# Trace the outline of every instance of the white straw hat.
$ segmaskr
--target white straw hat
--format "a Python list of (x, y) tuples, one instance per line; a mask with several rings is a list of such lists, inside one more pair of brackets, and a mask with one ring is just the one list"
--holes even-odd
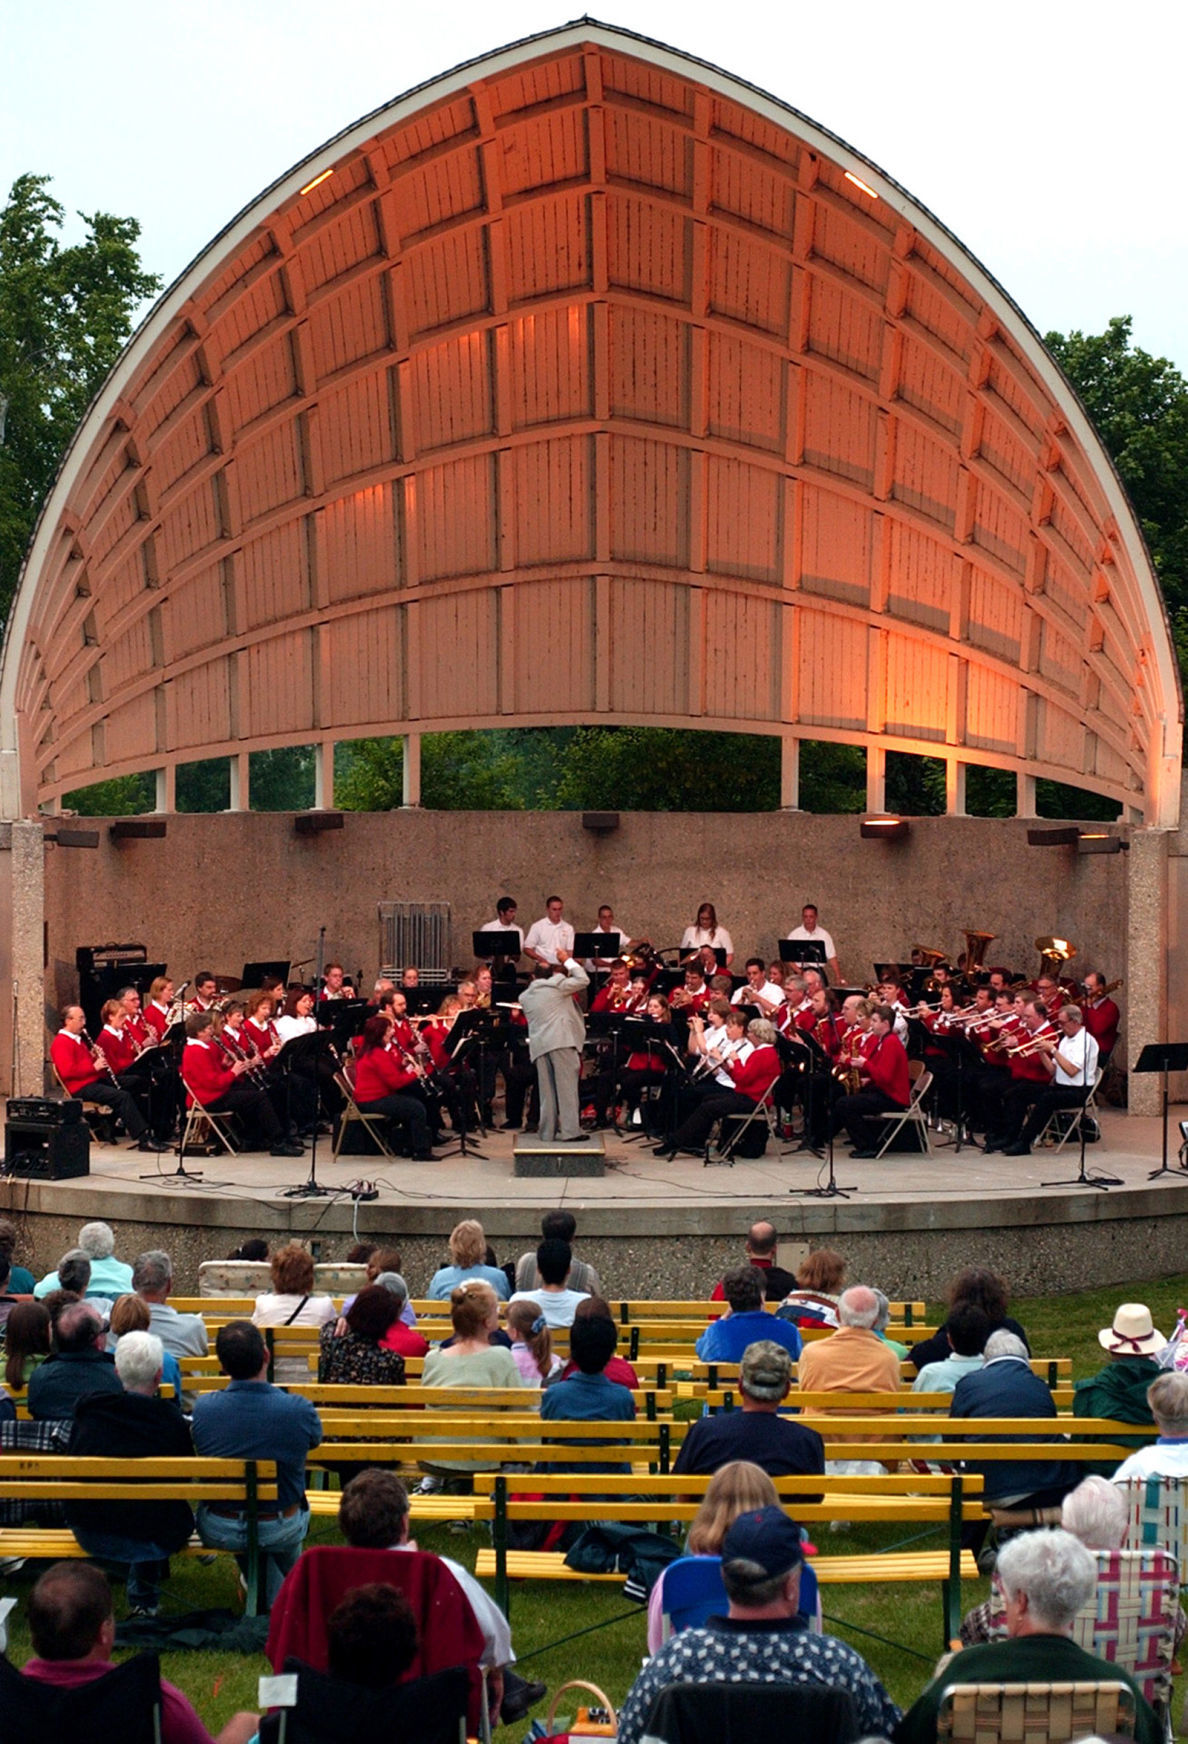
[(1113, 1354), (1151, 1356), (1167, 1342), (1162, 1333), (1154, 1328), (1151, 1312), (1145, 1305), (1137, 1303), (1123, 1303), (1116, 1311), (1112, 1327), (1099, 1331), (1098, 1338), (1102, 1347)]

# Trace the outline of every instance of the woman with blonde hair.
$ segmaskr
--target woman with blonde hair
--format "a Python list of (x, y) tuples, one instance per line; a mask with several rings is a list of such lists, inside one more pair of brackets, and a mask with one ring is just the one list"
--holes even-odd
[(480, 1281), (489, 1285), (499, 1301), (507, 1301), (510, 1291), (507, 1276), (502, 1270), (486, 1264), (487, 1241), (481, 1224), (472, 1218), (457, 1224), (449, 1236), (450, 1265), (440, 1268), (434, 1275), (426, 1293), (428, 1298), (436, 1300), (452, 1300), (452, 1293), (462, 1285), (472, 1281)]
[[(733, 1522), (743, 1513), (778, 1503), (779, 1499), (772, 1479), (762, 1468), (748, 1461), (736, 1460), (723, 1465), (712, 1477), (688, 1534), (685, 1556), (669, 1568), (694, 1558), (717, 1559), (726, 1533)], [(663, 1593), (666, 1569), (652, 1588), (648, 1608), (647, 1642), (649, 1653), (655, 1653), (667, 1637), (664, 1621)]]
[[(498, 1328), (500, 1306), (492, 1287), (481, 1279), (472, 1279), (454, 1289), (450, 1296), (453, 1337), (448, 1345), (432, 1349), (423, 1361), (422, 1384), (426, 1387), (470, 1387), (517, 1388), (527, 1385), (508, 1346), (490, 1342), (490, 1333)], [(474, 1471), (492, 1469), (490, 1462), (421, 1460), (426, 1475), (418, 1487), (422, 1493), (440, 1489), (442, 1477), (459, 1478), (470, 1488), (468, 1478)], [(422, 1437), (422, 1445), (431, 1444), (432, 1437)]]

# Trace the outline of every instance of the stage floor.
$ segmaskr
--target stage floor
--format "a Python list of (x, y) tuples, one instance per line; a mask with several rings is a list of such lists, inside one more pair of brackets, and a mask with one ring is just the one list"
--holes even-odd
[[(1002, 1269), (1018, 1291), (1048, 1292), (1183, 1271), (1188, 1250), (1188, 1172), (1177, 1168), (1178, 1127), (1170, 1121), (1172, 1175), (1147, 1179), (1160, 1162), (1162, 1123), (1105, 1110), (1102, 1142), (1086, 1148), (1086, 1167), (1121, 1179), (1109, 1192), (1077, 1185), (1078, 1150), (1041, 1150), (1021, 1159), (941, 1147), (931, 1157), (895, 1154), (878, 1161), (853, 1161), (837, 1147), (836, 1178), (851, 1197), (823, 1198), (792, 1193), (825, 1182), (825, 1162), (800, 1151), (709, 1169), (694, 1159), (659, 1160), (648, 1145), (605, 1133), (607, 1169), (603, 1178), (515, 1177), (512, 1133), (490, 1132), (474, 1153), (427, 1164), (357, 1156), (331, 1162), (329, 1140), (318, 1141), (317, 1178), (329, 1197), (286, 1198), (309, 1174), (309, 1161), (254, 1155), (192, 1159), (201, 1181), (171, 1179), (177, 1156), (154, 1157), (126, 1147), (92, 1146), (88, 1176), (53, 1182), (5, 1176), (0, 1183), (0, 1208), (24, 1222), (26, 1243), (48, 1270), (88, 1218), (99, 1216), (128, 1227), (119, 1251), (161, 1245), (173, 1252), (181, 1290), (194, 1290), (198, 1260), (223, 1257), (247, 1235), (264, 1235), (273, 1246), (290, 1234), (316, 1244), (326, 1257), (341, 1257), (354, 1238), (399, 1244), (414, 1295), (443, 1260), (444, 1238), (461, 1216), (478, 1216), (501, 1260), (536, 1244), (543, 1210), (566, 1205), (578, 1216), (580, 1252), (598, 1266), (606, 1290), (615, 1295), (694, 1295), (740, 1255), (740, 1237), (754, 1217), (771, 1217), (781, 1234), (781, 1259), (792, 1266), (810, 1245), (837, 1245), (851, 1258), (851, 1277), (865, 1271), (893, 1295), (939, 1296), (952, 1269), (975, 1261)], [(362, 1177), (375, 1184), (376, 1199), (354, 1202), (348, 1188)]]

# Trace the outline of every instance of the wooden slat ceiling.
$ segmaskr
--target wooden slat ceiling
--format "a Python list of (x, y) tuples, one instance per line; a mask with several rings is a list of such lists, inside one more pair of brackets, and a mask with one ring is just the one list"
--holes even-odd
[(374, 116), (280, 183), (213, 245), (150, 317), (78, 436), (41, 524), (14, 618), (1, 689), (17, 714), (25, 807), (106, 776), (267, 746), (444, 727), (606, 722), (689, 725), (881, 744), (1043, 774), (1109, 792), (1152, 821), (1178, 807), (1178, 685), (1156, 586), (1124, 498), (1078, 407), (1017, 311), (933, 218), (836, 140), (725, 76), (623, 34), (587, 24), (491, 57)]

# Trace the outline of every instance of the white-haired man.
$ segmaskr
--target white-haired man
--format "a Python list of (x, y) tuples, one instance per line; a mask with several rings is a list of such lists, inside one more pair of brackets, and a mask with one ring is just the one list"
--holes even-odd
[(839, 1329), (830, 1336), (807, 1344), (798, 1363), (798, 1385), (802, 1391), (876, 1391), (897, 1392), (900, 1384), (899, 1358), (873, 1329), (881, 1311), (875, 1290), (857, 1283), (842, 1293), (838, 1303)]
[(1092, 1554), (1066, 1530), (1029, 1531), (1011, 1540), (999, 1553), (995, 1578), (1004, 1600), (1007, 1639), (970, 1647), (947, 1659), (893, 1733), (896, 1744), (933, 1744), (937, 1737), (937, 1718), (944, 1691), (951, 1684), (1020, 1683), (1125, 1682), (1135, 1695), (1137, 1744), (1157, 1744), (1162, 1735), (1160, 1725), (1133, 1678), (1116, 1664), (1091, 1655), (1071, 1638), (1075, 1616), (1093, 1597), (1098, 1571)]
[(1119, 1483), (1156, 1476), (1188, 1477), (1188, 1375), (1172, 1370), (1160, 1374), (1147, 1389), (1147, 1402), (1159, 1433), (1157, 1442), (1142, 1447), (1125, 1459), (1113, 1475), (1113, 1482)]
[[(132, 1291), (132, 1267), (115, 1257), (115, 1239), (111, 1226), (101, 1220), (84, 1224), (79, 1233), (78, 1246), (89, 1258), (91, 1267), (87, 1296), (111, 1299)], [(34, 1286), (34, 1296), (40, 1299), (60, 1287), (59, 1274), (55, 1268)]]
[[(190, 1431), (176, 1404), (157, 1397), (163, 1366), (162, 1340), (149, 1332), (131, 1332), (120, 1339), (115, 1351), (115, 1368), (123, 1389), (118, 1393), (97, 1393), (78, 1401), (69, 1451), (72, 1455), (110, 1459), (188, 1457), (193, 1453)], [(185, 1545), (194, 1527), (194, 1516), (186, 1501), (162, 1502), (67, 1502), (67, 1521), (86, 1553), (100, 1560), (127, 1565), (127, 1598), (132, 1614), (156, 1615), (160, 1582), (168, 1576), (168, 1559)]]

